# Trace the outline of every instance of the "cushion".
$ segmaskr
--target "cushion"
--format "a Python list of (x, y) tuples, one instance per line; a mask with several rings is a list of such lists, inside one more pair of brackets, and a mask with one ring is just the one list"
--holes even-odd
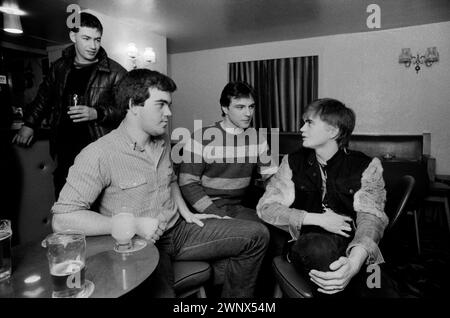
[(284, 256), (278, 256), (274, 258), (274, 259), (272, 264), (277, 281), (280, 286), (282, 291), (284, 295), (290, 298), (309, 298), (313, 297), (312, 291), (312, 287), (307, 278), (304, 277), (298, 273), (293, 264), (289, 263)]
[(176, 261), (173, 263), (174, 275), (174, 288), (177, 293), (182, 293), (205, 284), (209, 279), (211, 275), (211, 267), (208, 262), (196, 261)]

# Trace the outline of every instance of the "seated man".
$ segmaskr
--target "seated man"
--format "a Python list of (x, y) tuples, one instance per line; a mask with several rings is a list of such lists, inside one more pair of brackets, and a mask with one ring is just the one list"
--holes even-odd
[[(251, 196), (256, 194), (249, 191), (249, 187), (255, 172), (259, 173), (264, 180), (275, 173), (277, 169), (277, 165), (269, 154), (269, 148), (265, 135), (250, 126), (255, 110), (255, 92), (251, 86), (243, 82), (229, 82), (221, 92), (220, 102), (223, 120), (213, 125), (194, 132), (183, 148), (183, 160), (180, 167), (179, 183), (183, 196), (196, 212), (216, 215), (227, 218), (233, 218), (261, 222), (254, 209), (244, 206), (242, 201), (251, 201)], [(279, 229), (269, 227), (271, 239), (262, 268), (257, 287), (257, 296), (271, 296), (273, 289), (274, 279), (268, 278), (267, 274), (271, 274), (271, 262), (273, 257), (281, 253), (281, 247), (285, 240), (284, 235)], [(220, 269), (223, 264), (219, 262), (214, 264), (214, 269)], [(219, 284), (221, 280), (219, 275), (215, 275), (215, 283)]]
[[(135, 213), (136, 219), (136, 231), (138, 235), (156, 242), (160, 255), (160, 262), (151, 277), (152, 284), (147, 291), (148, 297), (174, 297), (172, 260), (226, 260), (222, 297), (253, 297), (256, 277), (266, 250), (269, 237), (267, 229), (260, 223), (238, 220), (222, 220), (219, 216), (190, 213), (182, 197), (172, 167), (170, 156), (170, 140), (165, 132), (170, 115), (171, 94), (176, 88), (175, 83), (168, 77), (155, 71), (137, 69), (128, 73), (120, 83), (117, 90), (117, 105), (122, 108), (124, 118), (118, 128), (86, 147), (76, 158), (58, 200), (52, 208), (54, 230), (74, 229), (83, 231), (87, 235), (111, 235), (111, 215), (125, 206)], [(98, 206), (98, 213), (90, 210), (95, 201)], [(152, 220), (158, 222), (158, 229), (154, 228)]]
[[(277, 173), (268, 183), (265, 193), (257, 205), (257, 212), (260, 218), (268, 223), (279, 227), (290, 233), (294, 241), (287, 258), (318, 287), (315, 296), (342, 292), (364, 264), (383, 263), (383, 258), (377, 245), (388, 223), (388, 219), (384, 211), (386, 195), (380, 159), (372, 159), (360, 152), (347, 150), (348, 143), (355, 124), (355, 115), (353, 111), (335, 99), (320, 99), (310, 103), (303, 116), (305, 123), (301, 129), (303, 142), (303, 149), (284, 157)], [(372, 291), (367, 288), (365, 271), (361, 271), (361, 275), (354, 279), (344, 295), (354, 291), (357, 296), (371, 295)]]
[(179, 184), (184, 197), (196, 212), (212, 214), (256, 221), (260, 222), (255, 210), (242, 206), (241, 202), (249, 186), (255, 170), (265, 179), (276, 172), (277, 166), (268, 154), (269, 147), (264, 135), (258, 133), (255, 128), (250, 127), (255, 108), (255, 93), (251, 86), (243, 82), (230, 82), (223, 89), (220, 99), (223, 120), (210, 127), (204, 127), (200, 132), (194, 132), (191, 139), (187, 141), (183, 149), (183, 161), (180, 166)]

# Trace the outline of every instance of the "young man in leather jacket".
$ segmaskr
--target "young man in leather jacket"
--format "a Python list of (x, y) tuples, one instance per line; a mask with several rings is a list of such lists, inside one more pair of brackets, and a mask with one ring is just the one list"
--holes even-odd
[(78, 154), (84, 147), (118, 126), (121, 116), (119, 108), (114, 103), (114, 88), (120, 80), (126, 73), (125, 69), (107, 56), (106, 52), (101, 46), (101, 40), (103, 29), (101, 22), (92, 14), (81, 12), (80, 17), (80, 27), (71, 29), (69, 35), (73, 44), (64, 50), (61, 57), (52, 66), (49, 73), (41, 84), (33, 102), (24, 109), (24, 124), (15, 136), (12, 141), (23, 146), (29, 146), (44, 117), (50, 117), (49, 123), (51, 128), (50, 143), (50, 154), (56, 162), (56, 168), (54, 172), (54, 183), (56, 200), (65, 181), (69, 168)]

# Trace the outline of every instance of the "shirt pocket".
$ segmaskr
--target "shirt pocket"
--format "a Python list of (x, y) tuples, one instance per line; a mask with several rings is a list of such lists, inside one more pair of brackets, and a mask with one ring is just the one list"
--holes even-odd
[(123, 179), (119, 181), (119, 187), (121, 191), (123, 199), (128, 201), (135, 202), (133, 205), (141, 206), (146, 204), (151, 198), (153, 193), (157, 189), (157, 185), (153, 183), (147, 181), (146, 177), (140, 176), (135, 177)]
[(355, 193), (359, 190), (361, 185), (360, 183), (360, 179), (358, 178), (345, 178), (347, 179), (337, 180), (336, 183), (336, 189), (339, 194), (353, 197)]

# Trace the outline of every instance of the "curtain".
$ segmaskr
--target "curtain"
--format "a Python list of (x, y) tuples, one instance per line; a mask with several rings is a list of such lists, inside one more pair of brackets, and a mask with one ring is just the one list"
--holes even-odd
[(306, 57), (300, 57), (266, 60), (241, 62), (229, 63), (229, 81), (242, 81), (246, 82), (254, 87), (256, 91), (256, 108), (254, 124), (255, 128), (279, 128), (280, 132), (299, 132), (302, 115), (306, 106), (312, 101), (317, 98), (318, 92), (318, 56), (310, 56)]

